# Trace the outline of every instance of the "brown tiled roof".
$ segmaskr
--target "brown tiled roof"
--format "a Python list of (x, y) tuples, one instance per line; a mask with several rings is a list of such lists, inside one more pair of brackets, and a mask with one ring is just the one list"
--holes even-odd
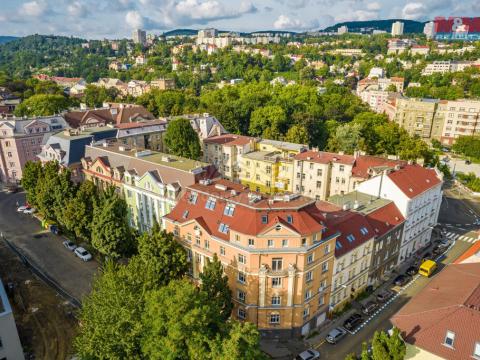
[(454, 263), (456, 264), (465, 263), (476, 262), (480, 263), (480, 241), (477, 241), (458, 258), (456, 259)]
[[(399, 328), (405, 341), (422, 349), (446, 359), (471, 359), (476, 342), (480, 342), (480, 263), (473, 264), (450, 264), (434, 277), (426, 287), (406, 304), (391, 320), (394, 325)], [(455, 333), (455, 337), (453, 347), (444, 346), (445, 337), (448, 330)]]
[(369, 169), (382, 167), (391, 168), (397, 165), (405, 165), (408, 163), (400, 160), (391, 160), (383, 157), (362, 155), (355, 158), (355, 163), (352, 169), (352, 176), (367, 179), (370, 177), (369, 173)]
[(304, 160), (318, 163), (327, 164), (333, 162), (344, 164), (353, 165), (355, 161), (355, 157), (351, 155), (342, 155), (337, 153), (333, 153), (320, 151), (309, 150), (298, 154), (294, 157), (296, 161), (297, 160)]
[(432, 169), (425, 168), (417, 164), (412, 165), (407, 165), (398, 170), (393, 171), (387, 175), (395, 184), (407, 197), (412, 198), (441, 183), (441, 181), (438, 177), (436, 171)]
[(78, 128), (89, 118), (93, 118), (97, 119), (105, 124), (117, 124), (129, 123), (141, 120), (152, 120), (156, 118), (142, 106), (134, 105), (128, 105), (122, 106), (118, 104), (112, 104), (110, 108), (106, 108), (81, 111), (72, 111), (65, 113), (64, 117), (68, 124), (73, 128)]
[(204, 142), (210, 144), (210, 143), (215, 144), (217, 144), (227, 146), (241, 145), (245, 145), (255, 139), (252, 137), (245, 136), (233, 134), (222, 134), (224, 135), (215, 136), (208, 138), (204, 139)]
[(405, 220), (401, 213), (396, 206), (394, 202), (390, 202), (390, 203), (378, 209), (373, 211), (366, 215), (366, 219), (373, 229), (376, 236), (381, 236), (391, 230), (405, 221)]

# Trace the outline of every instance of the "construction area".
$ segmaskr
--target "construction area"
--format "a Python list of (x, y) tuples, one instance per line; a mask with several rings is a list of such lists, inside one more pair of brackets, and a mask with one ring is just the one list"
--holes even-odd
[(64, 360), (72, 358), (72, 345), (78, 324), (75, 316), (77, 309), (36, 276), (31, 270), (0, 237), (0, 277), (9, 294), (9, 300), (11, 304), (20, 338), (24, 351), (26, 359)]

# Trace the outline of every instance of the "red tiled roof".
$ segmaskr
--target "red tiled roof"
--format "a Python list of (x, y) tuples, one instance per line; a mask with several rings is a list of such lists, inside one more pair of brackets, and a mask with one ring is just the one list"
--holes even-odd
[(404, 82), (404, 78), (402, 77), (392, 77), (389, 79), (393, 82)]
[(456, 259), (454, 263), (457, 264), (465, 263), (478, 262), (480, 263), (480, 241), (477, 241), (459, 257)]
[(231, 134), (222, 134), (224, 135), (215, 136), (205, 139), (204, 142), (206, 143), (221, 144), (227, 146), (241, 145), (245, 145), (247, 144), (254, 139), (254, 138), (246, 136)]
[[(269, 203), (269, 198), (250, 204), (247, 196), (249, 192), (241, 185), (224, 180), (218, 180), (209, 185), (196, 184), (188, 187), (185, 193), (171, 212), (165, 218), (174, 222), (183, 223), (195, 220), (211, 235), (226, 240), (230, 239), (228, 235), (218, 231), (221, 223), (228, 225), (230, 229), (245, 234), (255, 236), (279, 224), (292, 230), (302, 235), (310, 234), (321, 231), (325, 227), (309, 213), (314, 203), (306, 198), (298, 198), (289, 202), (280, 201)], [(224, 215), (225, 206), (229, 203), (236, 204), (233, 216)], [(206, 208), (206, 203), (211, 196), (217, 200), (215, 206), (212, 210)], [(193, 191), (198, 193), (196, 204), (192, 204), (189, 200)], [(227, 186), (228, 190), (216, 189), (216, 184)], [(262, 223), (262, 215), (268, 215), (268, 223)], [(183, 217), (188, 209), (188, 217)], [(288, 222), (289, 215), (293, 221)], [(233, 189), (237, 193), (232, 193)]]
[[(391, 320), (394, 325), (399, 328), (405, 341), (429, 352), (446, 359), (468, 359), (472, 358), (475, 343), (480, 341), (480, 263), (473, 264), (450, 264), (431, 280), (426, 287), (406, 304)], [(447, 331), (455, 333), (453, 348), (445, 346), (444, 342)]]
[[(327, 228), (325, 235), (327, 236), (336, 232), (340, 232), (340, 235), (337, 239), (337, 245), (335, 249), (335, 256), (338, 257), (347, 253), (366, 242), (374, 236), (374, 231), (363, 215), (352, 211), (344, 210), (340, 207), (334, 204), (323, 201), (317, 201), (315, 205), (316, 207), (316, 211), (312, 211), (313, 216), (314, 216), (325, 224)], [(346, 238), (350, 235), (353, 235), (354, 241), (350, 241)], [(361, 232), (362, 227), (368, 231), (365, 234)]]
[(405, 219), (400, 212), (396, 206), (394, 202), (390, 202), (390, 203), (378, 209), (373, 211), (366, 215), (366, 219), (374, 231), (376, 236), (381, 236), (405, 221)]
[(314, 162), (318, 163), (327, 164), (332, 162), (336, 162), (344, 164), (353, 165), (355, 161), (355, 157), (351, 155), (341, 155), (337, 153), (324, 152), (320, 151), (309, 150), (298, 154), (294, 157), (296, 161), (297, 160), (305, 160)]
[(387, 175), (392, 181), (407, 197), (412, 198), (441, 183), (441, 180), (439, 179), (435, 170), (425, 168), (417, 164), (412, 165), (407, 165), (398, 170), (393, 171)]
[(82, 111), (72, 111), (65, 113), (64, 117), (68, 124), (73, 128), (78, 128), (89, 118), (94, 118), (99, 120), (104, 123), (111, 123), (116, 124), (129, 123), (144, 119), (153, 120), (154, 116), (143, 107), (138, 105), (129, 105), (121, 106), (117, 104), (111, 104), (110, 108), (93, 109)]
[(361, 155), (356, 158), (355, 163), (352, 169), (352, 176), (367, 179), (369, 178), (369, 169), (379, 167), (394, 167), (397, 165), (404, 165), (408, 164), (404, 161), (396, 160), (392, 160), (382, 157), (371, 156)]

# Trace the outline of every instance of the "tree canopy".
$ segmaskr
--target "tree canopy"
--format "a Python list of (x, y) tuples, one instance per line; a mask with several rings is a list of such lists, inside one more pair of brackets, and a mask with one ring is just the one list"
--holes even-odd
[(189, 120), (184, 118), (179, 118), (170, 121), (168, 124), (165, 136), (165, 143), (169, 152), (176, 155), (192, 159), (198, 159), (201, 154), (201, 148), (199, 138), (197, 134), (192, 127)]

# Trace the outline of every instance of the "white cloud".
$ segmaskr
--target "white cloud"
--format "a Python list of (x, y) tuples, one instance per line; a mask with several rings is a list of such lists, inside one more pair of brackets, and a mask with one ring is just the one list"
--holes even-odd
[(376, 11), (358, 10), (354, 10), (350, 11), (346, 11), (342, 14), (334, 18), (337, 22), (354, 21), (366, 21), (371, 20), (378, 19), (379, 15), (380, 14)]
[(19, 10), (19, 15), (21, 16), (25, 16), (38, 17), (44, 14), (47, 9), (47, 6), (45, 2), (40, 0), (35, 0), (22, 4), (22, 5)]
[(282, 5), (285, 5), (293, 9), (297, 9), (304, 8), (310, 3), (310, 0), (274, 0), (278, 3)]
[(375, 11), (379, 11), (381, 8), (381, 4), (378, 2), (371, 2), (373, 3), (368, 3), (366, 7), (367, 7), (367, 10)]
[(73, 16), (78, 17), (85, 17), (88, 13), (88, 9), (86, 5), (81, 3), (78, 1), (74, 1), (68, 5), (67, 8), (68, 13)]
[(298, 19), (289, 17), (282, 14), (277, 18), (273, 24), (274, 28), (280, 30), (308, 30), (320, 27), (319, 26), (318, 20), (314, 20), (306, 23)]
[(126, 22), (131, 28), (136, 29), (143, 28), (145, 24), (144, 18), (142, 16), (138, 11), (130, 11), (126, 13), (125, 20)]
[(421, 18), (426, 15), (427, 9), (425, 5), (421, 3), (415, 2), (410, 2), (405, 5), (402, 10), (402, 17), (406, 19), (416, 19)]

